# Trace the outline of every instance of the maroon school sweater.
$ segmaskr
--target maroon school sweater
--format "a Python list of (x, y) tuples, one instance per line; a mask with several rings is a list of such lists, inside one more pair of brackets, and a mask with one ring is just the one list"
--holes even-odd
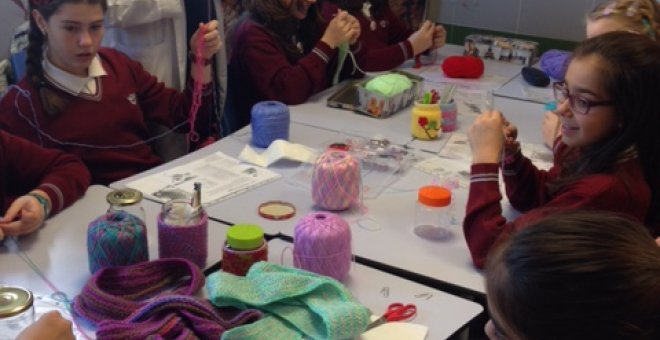
[[(45, 111), (39, 94), (25, 77), (17, 86), (30, 93), (31, 102), (16, 89), (9, 90), (0, 103), (0, 127), (13, 134), (21, 136), (43, 146), (60, 149), (78, 155), (88, 167), (92, 175), (92, 183), (105, 185), (148, 169), (162, 163), (149, 144), (143, 142), (150, 138), (147, 121), (152, 121), (170, 127), (183, 123), (182, 128), (187, 131), (188, 127), (185, 123), (192, 101), (191, 91), (187, 89), (182, 93), (166, 87), (143, 69), (142, 65), (116, 50), (103, 48), (98, 52), (107, 75), (100, 82), (100, 99), (87, 96), (74, 96), (60, 90), (50, 83), (46, 84), (69, 101), (64, 111), (54, 116), (48, 115)], [(208, 122), (211, 112), (211, 96), (204, 94), (197, 118), (197, 131), (204, 131), (203, 122)]]
[(553, 194), (548, 191), (547, 184), (555, 180), (561, 171), (562, 157), (565, 145), (561, 143), (556, 147), (554, 166), (547, 171), (537, 169), (529, 159), (518, 153), (511, 162), (505, 165), (502, 170), (508, 198), (512, 206), (523, 213), (513, 221), (508, 221), (503, 217), (500, 201), (502, 197), (499, 188), (499, 168), (497, 164), (473, 164), (471, 168), (471, 179), (465, 220), (463, 224), (464, 234), (475, 266), (482, 268), (489, 252), (497, 243), (516, 231), (548, 215), (565, 210), (601, 210), (622, 213), (640, 222), (644, 222), (651, 202), (651, 191), (645, 179), (641, 165), (634, 152), (621, 156), (612, 173), (588, 175), (570, 184)]
[[(410, 58), (414, 57), (412, 45), (407, 39), (414, 31), (406, 26), (404, 22), (392, 12), (387, 6), (384, 10), (377, 13), (372, 12), (372, 17), (375, 23), (375, 29), (372, 30), (371, 21), (366, 18), (362, 13), (355, 13), (354, 15), (360, 23), (361, 27), (360, 41), (363, 52), (358, 60), (361, 68), (365, 71), (370, 72), (388, 71), (397, 67)], [(337, 13), (339, 7), (336, 4), (324, 3), (322, 12), (324, 17), (329, 20)]]
[[(230, 63), (228, 68), (229, 76), (229, 81), (236, 112), (234, 112), (237, 128), (249, 124), (251, 108), (255, 103), (265, 100), (277, 100), (289, 105), (302, 104), (311, 96), (329, 87), (336, 68), (337, 58), (337, 49), (333, 49), (323, 42), (319, 40), (310, 52), (293, 61), (288, 59), (284, 49), (274, 37), (262, 26), (252, 21), (248, 21), (238, 27), (234, 33), (232, 50)], [(339, 80), (351, 77), (363, 77), (362, 73), (355, 69), (350, 57), (346, 57)], [(358, 59), (363, 48), (353, 46), (355, 55)]]
[(76, 157), (57, 150), (43, 148), (22, 138), (14, 136), (0, 129), (0, 210), (1, 216), (15, 199), (35, 189), (39, 189), (47, 193), (51, 200), (52, 206), (51, 214), (55, 214), (71, 204), (83, 195), (90, 183), (90, 175), (84, 164)]

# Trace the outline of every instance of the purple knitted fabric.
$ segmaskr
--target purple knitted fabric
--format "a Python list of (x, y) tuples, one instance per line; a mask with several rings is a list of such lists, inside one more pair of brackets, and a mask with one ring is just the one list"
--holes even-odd
[(539, 62), (540, 64), (540, 68), (550, 77), (554, 79), (559, 81), (563, 81), (565, 76), (566, 71), (572, 55), (569, 51), (553, 50), (549, 50), (542, 54)]
[(96, 272), (87, 283), (81, 292), (74, 300), (73, 307), (76, 313), (96, 324), (102, 320), (123, 320), (140, 308), (144, 306), (157, 296), (177, 294), (182, 295), (193, 295), (201, 288), (205, 280), (203, 274), (198, 266), (187, 260), (183, 259), (172, 258), (145, 262), (129, 266), (107, 267)]
[(258, 310), (246, 310), (228, 320), (221, 318), (209, 302), (192, 297), (204, 284), (205, 278), (199, 267), (186, 259), (178, 258), (168, 258), (127, 266), (102, 268), (93, 275), (78, 296), (74, 299), (73, 308), (76, 313), (98, 326), (97, 339), (146, 339), (177, 339), (218, 338), (225, 330), (260, 319), (262, 315)]
[(262, 315), (259, 311), (252, 309), (243, 311), (231, 320), (224, 320), (217, 314), (214, 308), (209, 302), (200, 300), (190, 296), (173, 295), (158, 298), (136, 311), (123, 321), (107, 320), (100, 322), (96, 333), (97, 339), (120, 340), (141, 340), (146, 338), (153, 339), (219, 339), (225, 330), (241, 325), (259, 320)]

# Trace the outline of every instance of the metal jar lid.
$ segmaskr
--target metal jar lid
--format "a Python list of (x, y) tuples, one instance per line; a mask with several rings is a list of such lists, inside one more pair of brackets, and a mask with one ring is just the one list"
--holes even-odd
[(129, 188), (115, 190), (107, 194), (106, 199), (108, 203), (114, 206), (127, 206), (139, 203), (142, 199), (143, 196), (141, 192), (137, 190)]
[(33, 303), (33, 294), (28, 290), (20, 287), (12, 286), (0, 287), (0, 319), (15, 316), (20, 314), (32, 307)]

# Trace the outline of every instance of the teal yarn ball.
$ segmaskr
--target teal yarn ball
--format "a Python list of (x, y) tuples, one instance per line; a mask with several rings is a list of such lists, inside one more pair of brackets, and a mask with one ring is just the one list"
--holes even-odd
[(365, 88), (366, 90), (388, 97), (394, 96), (412, 88), (412, 81), (407, 77), (401, 74), (391, 73), (388, 74), (380, 75), (371, 80), (366, 83)]
[(145, 222), (136, 216), (124, 211), (115, 211), (101, 216), (90, 223), (88, 227), (87, 242), (89, 269), (92, 274), (104, 267), (129, 265), (147, 261), (149, 260)]

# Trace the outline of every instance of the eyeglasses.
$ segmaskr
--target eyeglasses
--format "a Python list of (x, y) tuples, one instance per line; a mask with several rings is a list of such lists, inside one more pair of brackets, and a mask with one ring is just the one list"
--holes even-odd
[(578, 95), (571, 95), (566, 87), (565, 82), (554, 82), (553, 85), (554, 96), (557, 102), (558, 103), (562, 103), (568, 99), (571, 110), (575, 113), (579, 114), (584, 115), (588, 114), (590, 108), (598, 106), (605, 106), (613, 104), (611, 101), (590, 101)]

